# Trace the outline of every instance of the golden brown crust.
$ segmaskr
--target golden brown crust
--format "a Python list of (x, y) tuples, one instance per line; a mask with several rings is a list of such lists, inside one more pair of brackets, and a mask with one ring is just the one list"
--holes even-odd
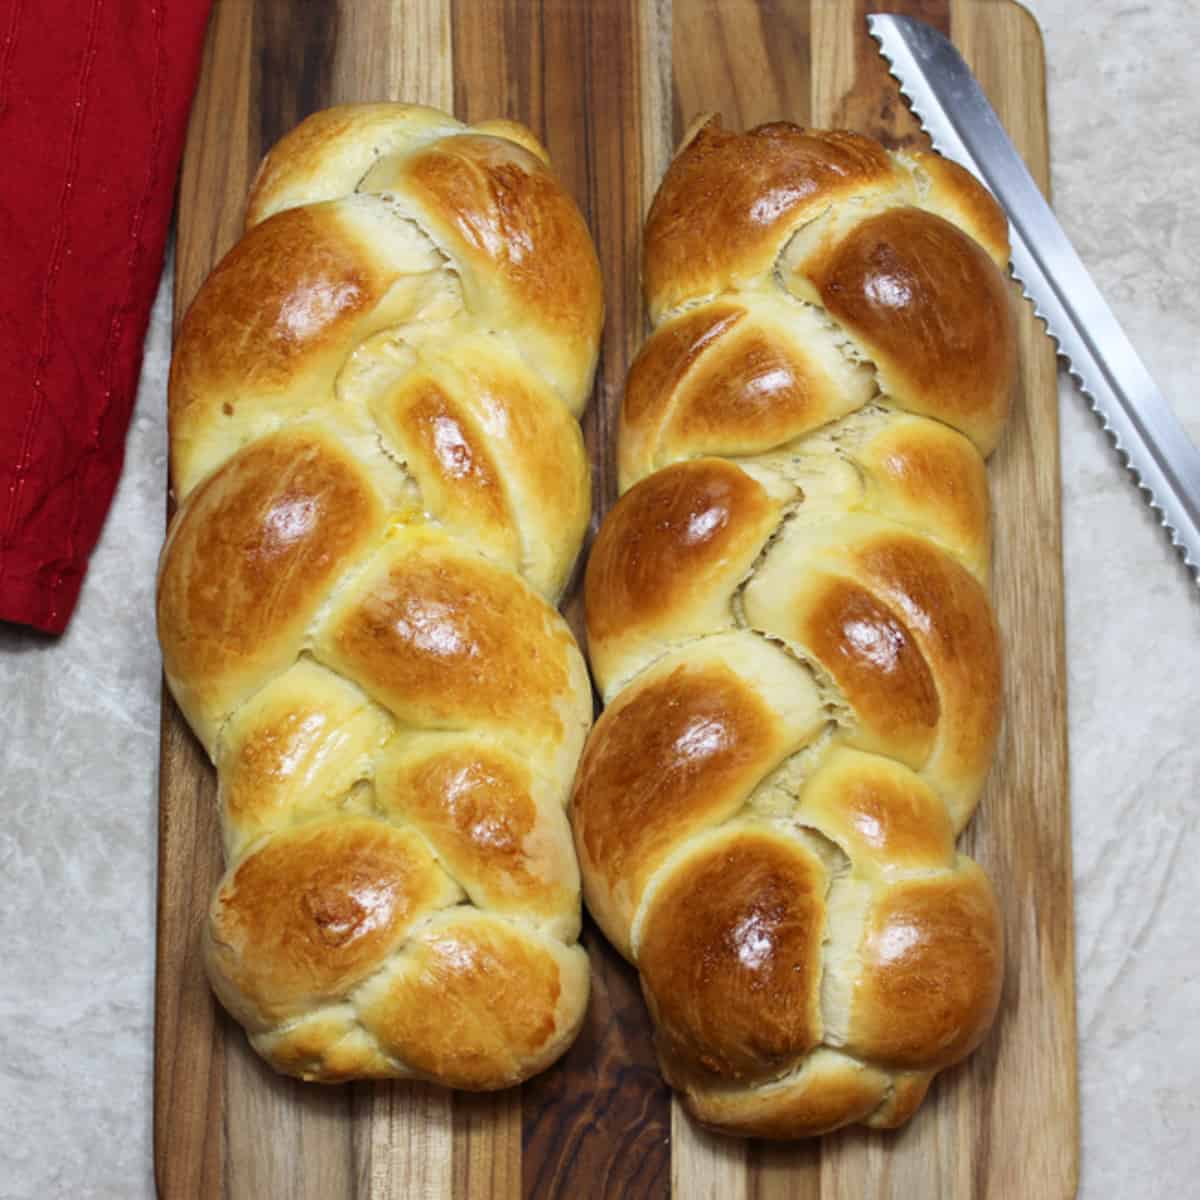
[(590, 718), (590, 697), (579, 652), (564, 621), (540, 597), (514, 577), (429, 529), (398, 529), (363, 574), (341, 592), (314, 639), (313, 654), (356, 682), (402, 723), (433, 729), (457, 729), (467, 725), (509, 734), (515, 742), (548, 745), (574, 743)]
[(700, 1122), (722, 1132), (778, 1140), (818, 1136), (850, 1122), (868, 1119), (885, 1101), (891, 1081), (886, 1073), (823, 1047), (814, 1051), (795, 1074), (775, 1083), (752, 1088), (731, 1089), (695, 1084), (688, 1086), (683, 1099), (689, 1111)]
[(854, 581), (833, 575), (810, 577), (806, 590), (797, 597), (796, 626), (780, 630), (804, 646), (831, 676), (855, 713), (857, 727), (872, 744), (886, 745), (891, 753), (918, 766), (924, 762), (930, 753), (941, 714), (941, 704), (931, 671), (903, 617)]
[(169, 429), (173, 486), (181, 500), (209, 472), (230, 457), (246, 440), (276, 427), (281, 420), (328, 407), (336, 378), (353, 347), (378, 330), (417, 316), (433, 291), (450, 288), (430, 243), (401, 224), (375, 197), (355, 196), (306, 208), (291, 209), (250, 230), (217, 265), (187, 311), (176, 340), (170, 376)]
[(471, 309), (484, 321), (505, 325), (536, 353), (541, 370), (577, 414), (594, 368), (603, 307), (599, 264), (582, 215), (546, 165), (531, 152), (505, 138), (467, 133), (428, 144), (409, 156), (381, 160), (362, 182), (362, 190), (399, 196), (457, 268)]
[(804, 221), (840, 198), (903, 185), (904, 179), (884, 149), (870, 139), (844, 131), (803, 130), (783, 122), (763, 125), (742, 134), (725, 131), (716, 117), (704, 125), (671, 164), (651, 206), (645, 233), (644, 279), (651, 319), (658, 322), (664, 313), (691, 299), (713, 295), (752, 281), (770, 269), (789, 234)]
[(752, 827), (727, 829), (671, 863), (650, 897), (638, 940), (637, 959), (647, 1000), (656, 1024), (659, 1050), (666, 1074), (703, 1070), (730, 1080), (745, 1081), (778, 1075), (820, 1042), (822, 1034), (819, 987), (826, 876), (818, 857), (798, 842)]
[(571, 820), (590, 912), (617, 948), (629, 958), (633, 919), (652, 875), (684, 833), (694, 834), (727, 820), (743, 806), (755, 786), (787, 755), (811, 739), (825, 723), (818, 698), (806, 673), (781, 652), (747, 633), (708, 638), (699, 652), (668, 655), (640, 676), (602, 715), (581, 761), (571, 802)]
[[(862, 406), (871, 397), (871, 376), (823, 343), (820, 322), (810, 311), (790, 302), (771, 301), (756, 294), (735, 304), (725, 301), (699, 307), (661, 326), (643, 347), (631, 367), (619, 430), (619, 468), (622, 491), (668, 462), (709, 454), (753, 455), (795, 439)], [(815, 336), (789, 336), (799, 326)]]
[(899, 872), (946, 869), (955, 864), (954, 831), (945, 806), (935, 791), (909, 770), (890, 759), (842, 747), (833, 750), (799, 795), (798, 813), (804, 824), (813, 826), (843, 850), (857, 872), (890, 876)]
[(456, 527), (478, 529), (491, 555), (514, 568), (519, 562), (519, 536), (497, 468), (486, 445), (460, 407), (434, 380), (419, 377), (407, 379), (388, 399), (391, 431), (407, 468), (417, 477), (423, 492), (444, 515), (446, 522)]
[(1000, 728), (1002, 671), (999, 636), (991, 608), (980, 582), (951, 556), (927, 540), (886, 522), (842, 518), (816, 529), (797, 522), (783, 534), (769, 560), (743, 591), (746, 618), (755, 626), (799, 646), (832, 676), (851, 712), (843, 733), (848, 743), (873, 752), (889, 754), (917, 769), (934, 785), (949, 808), (957, 831), (970, 818), (991, 762)]
[(855, 451), (855, 460), (870, 476), (877, 510), (931, 537), (956, 554), (972, 573), (986, 583), (990, 553), (989, 495), (984, 460), (965, 437), (938, 422), (896, 416), (881, 425), (880, 431)]
[(570, 846), (570, 834), (560, 797), (549, 793), (519, 760), (497, 748), (480, 746), (478, 740), (452, 736), (401, 741), (379, 762), (376, 790), (383, 812), (415, 825), (429, 842), (440, 860), (482, 909), (543, 922), (555, 936), (569, 942), (579, 935), (579, 876)]
[(585, 608), (592, 666), (604, 695), (672, 643), (685, 637), (734, 625), (729, 597), (751, 567), (764, 541), (780, 519), (781, 505), (744, 471), (717, 458), (675, 464), (643, 481), (622, 497), (605, 521), (592, 548), (585, 578)]
[[(605, 925), (616, 923), (611, 935), (621, 948), (628, 939), (616, 930), (627, 930), (650, 875), (681, 836), (719, 823), (740, 809), (750, 789), (781, 754), (774, 717), (737, 676), (719, 667), (691, 672), (681, 667), (610, 709), (602, 717), (581, 764), (572, 805), (572, 818), (581, 856), (613, 893), (615, 916)], [(648, 760), (657, 766), (650, 776), (641, 765)], [(590, 899), (589, 906), (596, 912), (599, 903)]]
[[(595, 256), (578, 210), (542, 161), (506, 138), (466, 134), (431, 145), (408, 161), (406, 174), (430, 207), (436, 207), (455, 240), (455, 257), (476, 256), (475, 269), (491, 268), (515, 295), (547, 313), (564, 337), (585, 337), (598, 326), (600, 316), (595, 283)], [(533, 242), (545, 247), (545, 253), (531, 256), (526, 249)]]
[(1016, 359), (1015, 325), (1005, 281), (986, 253), (973, 240), (947, 220), (915, 208), (896, 208), (866, 220), (854, 229), (810, 276), (825, 308), (856, 339), (877, 366), (883, 390), (910, 411), (944, 420), (970, 437), (985, 455), (995, 447), (1008, 414)]
[(339, 1083), (359, 1079), (389, 1079), (399, 1074), (396, 1061), (383, 1052), (374, 1036), (347, 1018), (347, 1014), (339, 1009), (321, 1008), (289, 1025), (261, 1034), (251, 1033), (250, 1040), (256, 1051), (280, 1071), (298, 1078), (326, 1083)]
[(495, 118), (472, 124), (472, 129), (476, 134), (499, 138), (522, 147), (548, 167), (552, 166), (548, 151), (527, 127), (518, 122), (501, 118)]
[(915, 1113), (936, 1072), (970, 1054), (993, 1021), (1003, 976), (1003, 940), (991, 884), (954, 843), (976, 805), (1000, 732), (1001, 644), (987, 596), (990, 530), (985, 458), (1003, 433), (1015, 369), (1015, 340), (1006, 282), (1007, 222), (988, 192), (962, 170), (926, 153), (893, 154), (860, 135), (773, 124), (737, 135), (707, 117), (691, 128), (654, 201), (646, 227), (644, 277), (653, 330), (631, 368), (617, 444), (622, 496), (599, 530), (586, 576), (585, 611), (592, 662), (607, 705), (584, 754), (571, 810), (587, 905), (608, 937), (637, 966), (655, 1024), (661, 1068), (695, 1119), (723, 1132), (770, 1138), (812, 1137), (853, 1122), (893, 1129)]
[(220, 1001), (248, 1030), (253, 1047), (277, 1069), (314, 1081), (415, 1077), (477, 1090), (515, 1085), (562, 1054), (578, 1029), (588, 1000), (586, 957), (578, 946), (581, 885), (564, 806), (593, 711), (585, 663), (555, 604), (570, 574), (589, 519), (590, 479), (578, 418), (590, 389), (603, 310), (598, 263), (584, 223), (530, 131), (503, 119), (473, 129), (436, 110), (385, 103), (332, 109), (309, 118), (270, 151), (253, 185), (245, 234), (211, 274), (180, 325), (169, 392), (172, 481), (179, 508), (160, 562), (157, 615), (168, 684), (216, 766), (227, 867), (204, 930), (207, 971)]
[(161, 561), (157, 600), (159, 632), (166, 676), (186, 717), (211, 754), (218, 726), (248, 694), (296, 659), (310, 622), (339, 578), (381, 536), (385, 515), (379, 495), (349, 455), (321, 429), (301, 427), (259, 440), (205, 482), (176, 518)]
[[(985, 455), (995, 447), (1007, 416), (1015, 364), (1015, 326), (1002, 268), (1008, 257), (1007, 220), (990, 195), (963, 170), (932, 155), (893, 156), (870, 139), (843, 131), (815, 131), (776, 122), (741, 134), (725, 131), (715, 117), (702, 125), (673, 161), (654, 200), (646, 226), (644, 275), (651, 318), (658, 324), (682, 306), (708, 300), (705, 310), (729, 312), (746, 297), (777, 291), (776, 278), (800, 298), (820, 305), (855, 344), (856, 353), (872, 361), (885, 395), (903, 408), (947, 422), (970, 437)], [(794, 351), (774, 337), (758, 348), (759, 361), (785, 361)], [(660, 391), (651, 379), (644, 388), (634, 372), (630, 380), (643, 412)], [(641, 462), (647, 434), (634, 417), (629, 454)], [(754, 414), (740, 432), (743, 440), (760, 435), (761, 416)], [(756, 403), (749, 388), (737, 400), (743, 409)], [(738, 356), (740, 369), (750, 372), (753, 356)]]
[(979, 867), (965, 857), (953, 875), (908, 880), (890, 887), (870, 913), (862, 954), (862, 972), (853, 1000), (846, 1049), (892, 1068), (934, 1070), (960, 1060), (973, 1050), (991, 1025), (999, 1001), (1003, 940), (999, 912), (990, 883)]
[[(392, 280), (372, 256), (354, 253), (358, 249), (339, 222), (336, 205), (295, 209), (252, 231), (238, 241), (215, 268), (185, 315), (172, 365), (171, 438), (177, 442), (197, 405), (214, 405), (214, 391), (231, 386), (251, 374), (261, 391), (279, 392), (301, 372), (307, 377), (328, 348), (336, 351), (344, 330), (377, 305)], [(225, 350), (219, 357), (211, 353), (216, 344)]]
[(709, 366), (706, 386), (680, 402), (672, 423), (676, 443), (682, 447), (704, 446), (714, 436), (740, 435), (741, 445), (731, 448), (746, 455), (779, 444), (823, 424), (836, 412), (831, 404), (822, 404), (801, 364), (797, 364), (775, 340), (755, 330), (727, 347)]
[(620, 487), (623, 492), (658, 466), (658, 442), (664, 432), (662, 426), (674, 403), (677, 389), (706, 350), (746, 317), (746, 307), (729, 303), (707, 306), (685, 313), (676, 320), (665, 325), (642, 347), (630, 368), (620, 415), (618, 450), (620, 457)]
[(1000, 639), (991, 607), (980, 583), (949, 557), (917, 537), (882, 537), (866, 542), (855, 555), (860, 571), (885, 601), (908, 616), (937, 681), (941, 706), (949, 718), (939, 723), (939, 737), (926, 769), (948, 804), (957, 832), (970, 816), (992, 760), (1000, 728), (1002, 676)]
[(376, 390), (369, 404), (385, 448), (416, 479), (425, 507), (438, 521), (466, 539), (492, 559), (521, 572), (536, 589), (549, 598), (557, 598), (565, 584), (590, 515), (590, 473), (580, 427), (563, 404), (508, 349), (487, 336), (462, 337), (451, 356), (435, 342), (425, 341), (412, 349), (413, 366), (394, 383)]
[(400, 945), (413, 924), (423, 915), (454, 900), (460, 892), (438, 865), (419, 837), (376, 821), (363, 819), (313, 823), (282, 832), (242, 859), (229, 873), (214, 897), (206, 944), (208, 967), (224, 1003), (247, 1024), (260, 1028), (296, 1017), (315, 1003), (337, 999), (376, 970), (379, 961)]
[(469, 911), (440, 917), (412, 941), (394, 968), (365, 989), (362, 1021), (387, 1052), (422, 1075), (466, 1090), (490, 1090), (510, 1086), (552, 1063), (573, 1040), (582, 1019), (587, 988), (587, 960), (581, 948), (534, 940), (497, 918)]
[(1008, 221), (1004, 212), (989, 191), (965, 168), (937, 153), (918, 149), (899, 156), (912, 164), (919, 176), (918, 185), (922, 206), (943, 216), (961, 228), (986, 250), (1001, 271), (1006, 270), (1010, 254)]
[(888, 1099), (871, 1113), (865, 1124), (875, 1128), (893, 1129), (902, 1126), (913, 1116), (924, 1099), (935, 1076), (935, 1072), (921, 1072), (899, 1073), (893, 1076), (891, 1093)]
[(461, 132), (467, 127), (441, 111), (416, 105), (380, 103), (334, 106), (309, 115), (275, 144), (260, 165), (247, 202), (246, 223), (247, 229), (282, 210), (351, 194), (370, 167), (381, 158), (408, 152), (429, 142)]
[(227, 856), (233, 860), (255, 839), (289, 825), (296, 816), (331, 815), (348, 803), (354, 788), (370, 777), (373, 761), (392, 733), (393, 722), (355, 686), (305, 658), (276, 677), (238, 708), (222, 730), (215, 759), (219, 771), (221, 805)]

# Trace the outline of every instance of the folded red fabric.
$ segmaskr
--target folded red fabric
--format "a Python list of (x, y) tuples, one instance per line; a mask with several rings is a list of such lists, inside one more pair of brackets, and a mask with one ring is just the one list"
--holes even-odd
[(0, 226), (6, 265), (0, 276), (0, 617), (58, 634), (66, 627), (112, 498), (123, 460), (125, 436), (138, 383), (146, 324), (159, 278), (187, 117), (198, 69), (210, 0), (10, 0), (0, 6)]

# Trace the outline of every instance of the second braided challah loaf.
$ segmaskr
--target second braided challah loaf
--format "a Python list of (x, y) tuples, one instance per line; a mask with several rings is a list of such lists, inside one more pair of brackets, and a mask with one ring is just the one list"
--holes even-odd
[(598, 264), (585, 224), (527, 129), (502, 121), (467, 127), (439, 112), (397, 104), (328, 109), (299, 125), (265, 159), (250, 200), (246, 232), (204, 284), (180, 327), (170, 379), (171, 467), (179, 506), (159, 565), (158, 621), (167, 679), (180, 708), (216, 766), (228, 869), (213, 899), (204, 937), (208, 972), (220, 999), (275, 1068), (313, 1080), (413, 1075), (472, 1090), (508, 1086), (545, 1067), (567, 1048), (582, 1021), (588, 992), (587, 958), (579, 945), (579, 878), (564, 807), (592, 714), (588, 674), (568, 628), (555, 610), (590, 516), (589, 474), (579, 426), (596, 359), (603, 310)]
[(865, 137), (771, 124), (736, 136), (705, 120), (673, 161), (646, 225), (644, 279), (654, 331), (630, 371), (618, 447), (623, 496), (601, 527), (587, 568), (586, 613), (591, 659), (607, 705), (585, 750), (571, 809), (588, 906), (610, 939), (639, 968), (665, 1074), (700, 1121), (729, 1132), (786, 1138), (820, 1133), (851, 1122), (894, 1127), (912, 1116), (935, 1073), (973, 1050), (992, 1022), (1002, 981), (1002, 932), (992, 888), (978, 865), (955, 850), (990, 765), (1000, 723), (1001, 651), (988, 597), (989, 521), (984, 459), (1002, 434), (1015, 373), (1015, 336), (1006, 285), (1007, 222), (989, 195), (963, 171), (932, 154), (892, 154)]

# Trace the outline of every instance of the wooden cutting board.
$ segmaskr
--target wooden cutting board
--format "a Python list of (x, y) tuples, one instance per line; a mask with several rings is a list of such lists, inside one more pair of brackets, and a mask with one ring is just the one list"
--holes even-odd
[[(155, 1171), (161, 1196), (185, 1200), (224, 1196), (258, 1200), (521, 1197), (753, 1200), (853, 1198), (1059, 1200), (1075, 1193), (1078, 1158), (1071, 851), (1067, 780), (1056, 372), (1053, 349), (1021, 305), (1021, 390), (1014, 419), (990, 470), (996, 512), (994, 594), (1007, 649), (1006, 730), (986, 797), (963, 843), (996, 880), (1006, 915), (1007, 980), (995, 1032), (966, 1065), (943, 1074), (913, 1124), (897, 1135), (853, 1131), (791, 1148), (724, 1140), (694, 1130), (659, 1079), (636, 977), (590, 925), (584, 934), (594, 969), (593, 997), (583, 1034), (562, 1062), (518, 1091), (466, 1097), (410, 1084), (323, 1088), (278, 1078), (248, 1051), (242, 1032), (218, 1010), (202, 977), (198, 927), (221, 868), (213, 773), (170, 700), (164, 699), (162, 729), (155, 1093)], [(616, 496), (610, 441), (627, 366), (644, 332), (638, 281), (641, 221), (677, 137), (696, 112), (718, 109), (736, 127), (776, 119), (860, 129), (899, 145), (921, 138), (864, 29), (869, 9), (910, 13), (948, 32), (969, 60), (1043, 189), (1049, 184), (1043, 50), (1035, 21), (1010, 0), (477, 0), (216, 0), (180, 190), (175, 295), (177, 320), (211, 267), (238, 235), (244, 196), (262, 153), (305, 114), (335, 102), (400, 98), (451, 109), (468, 121), (500, 114), (527, 122), (541, 137), (591, 225), (604, 269), (609, 313), (596, 389), (585, 427), (595, 469), (597, 519)], [(578, 587), (565, 607), (578, 622)]]

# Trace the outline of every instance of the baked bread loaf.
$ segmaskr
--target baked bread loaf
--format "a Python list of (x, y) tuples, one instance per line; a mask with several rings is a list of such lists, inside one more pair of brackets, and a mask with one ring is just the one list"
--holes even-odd
[(589, 472), (578, 421), (590, 389), (603, 314), (599, 265), (585, 224), (528, 129), (502, 121), (469, 127), (430, 109), (391, 104), (331, 109), (308, 118), (269, 153), (252, 188), (245, 234), (207, 279), (181, 325), (170, 376), (171, 471), (179, 506), (160, 560), (157, 621), (170, 691), (217, 768), (227, 866), (203, 930), (206, 962), (215, 992), (274, 1068), (312, 1080), (415, 1076), (466, 1089), (504, 1088), (544, 1068), (567, 1048), (583, 1019), (590, 973), (580, 946), (579, 876), (564, 808), (593, 711), (584, 659), (554, 605), (572, 569), (590, 514)]
[(727, 1132), (782, 1138), (819, 1134), (848, 1123), (895, 1127), (912, 1116), (936, 1072), (972, 1051), (992, 1023), (1002, 983), (1002, 929), (990, 881), (955, 845), (988, 773), (1001, 719), (1001, 653), (988, 595), (989, 515), (984, 459), (1001, 438), (1015, 375), (1015, 334), (1006, 282), (1007, 222), (989, 194), (963, 170), (931, 153), (890, 153), (864, 136), (772, 124), (738, 135), (703, 119), (664, 177), (645, 227), (644, 285), (654, 330), (630, 370), (618, 437), (622, 496), (602, 526), (588, 564), (585, 591), (590, 658), (607, 706), (585, 749), (571, 807), (587, 905), (611, 941), (639, 969), (665, 1075), (700, 1122)]

